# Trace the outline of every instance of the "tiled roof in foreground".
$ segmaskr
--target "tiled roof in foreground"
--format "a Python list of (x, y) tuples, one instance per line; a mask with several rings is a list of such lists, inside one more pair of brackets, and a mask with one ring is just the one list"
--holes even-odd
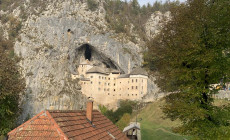
[(127, 137), (108, 119), (98, 111), (93, 110), (93, 116), (92, 125), (86, 118), (86, 111), (59, 111), (61, 110), (54, 111), (48, 110), (50, 111), (44, 111), (40, 113), (28, 121), (17, 128), (8, 133), (10, 139), (49, 139), (53, 140), (66, 139), (81, 140), (85, 139), (89, 140), (108, 139), (127, 140)]

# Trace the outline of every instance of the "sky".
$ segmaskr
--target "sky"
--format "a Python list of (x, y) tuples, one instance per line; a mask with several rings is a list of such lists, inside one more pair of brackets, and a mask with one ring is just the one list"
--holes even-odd
[[(138, 0), (141, 6), (148, 3), (153, 4), (156, 0)], [(167, 0), (157, 0), (159, 1), (165, 2)], [(184, 2), (186, 0), (180, 0), (178, 1)], [(171, 0), (171, 1), (172, 1), (173, 0)]]

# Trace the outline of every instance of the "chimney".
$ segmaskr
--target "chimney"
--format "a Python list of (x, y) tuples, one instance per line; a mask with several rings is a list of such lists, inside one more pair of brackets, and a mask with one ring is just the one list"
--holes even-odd
[(86, 117), (90, 122), (92, 122), (93, 116), (92, 112), (93, 114), (93, 101), (89, 101), (87, 104)]

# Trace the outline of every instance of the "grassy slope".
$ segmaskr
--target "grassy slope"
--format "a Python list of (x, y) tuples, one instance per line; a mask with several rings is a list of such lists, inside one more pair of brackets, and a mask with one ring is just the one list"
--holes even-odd
[(187, 136), (182, 136), (178, 134), (173, 133), (171, 129), (173, 127), (175, 127), (179, 125), (181, 123), (178, 121), (173, 121), (173, 122), (168, 119), (163, 119), (163, 113), (160, 108), (164, 103), (164, 101), (158, 101), (148, 105), (138, 114), (138, 118), (142, 118), (141, 122), (140, 120), (141, 126), (141, 130), (142, 140), (182, 140), (185, 138), (189, 139), (188, 138)]

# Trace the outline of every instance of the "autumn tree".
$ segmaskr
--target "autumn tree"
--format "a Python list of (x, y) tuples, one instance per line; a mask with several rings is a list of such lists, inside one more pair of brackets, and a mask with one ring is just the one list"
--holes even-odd
[(24, 90), (25, 86), (24, 81), (21, 77), (20, 73), (19, 73), (17, 64), (16, 63), (17, 58), (13, 55), (12, 56), (13, 50), (13, 44), (10, 40), (5, 40), (0, 37), (0, 135), (4, 135), (16, 126), (16, 120), (18, 116), (20, 111), (19, 104), (19, 96)]
[(162, 90), (162, 91), (171, 92), (170, 96), (165, 97), (166, 101), (166, 105), (163, 107), (163, 111), (167, 117), (173, 120), (180, 119), (182, 122), (182, 126), (175, 128), (174, 130), (183, 134), (192, 135), (196, 138), (201, 139), (221, 139), (230, 137), (230, 106), (215, 106), (213, 103), (213, 95), (218, 93), (212, 84), (218, 84), (221, 80), (225, 82), (229, 82), (230, 62), (230, 13), (230, 4), (229, 0), (188, 0), (186, 4), (182, 4), (173, 8), (171, 11), (171, 19), (164, 27), (159, 35), (150, 42), (148, 44), (148, 51), (145, 55), (146, 66), (150, 68), (157, 78), (156, 82)]

